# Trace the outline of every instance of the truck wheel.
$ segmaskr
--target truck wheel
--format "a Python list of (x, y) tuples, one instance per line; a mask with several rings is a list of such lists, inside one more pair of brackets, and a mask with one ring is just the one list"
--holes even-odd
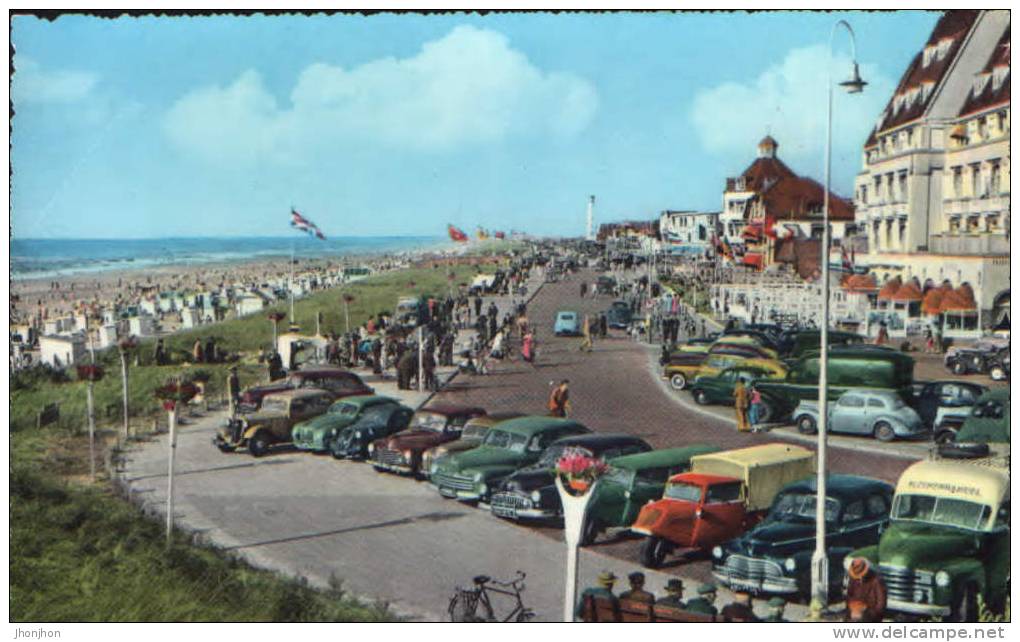
[(700, 405), (709, 405), (709, 400), (704, 390), (698, 390), (694, 391), (693, 396), (696, 403)]
[(661, 567), (667, 553), (668, 544), (666, 540), (656, 536), (649, 536), (642, 544), (640, 551), (640, 560), (643, 566), (654, 569)]
[(596, 540), (601, 530), (601, 528), (598, 522), (595, 518), (589, 518), (585, 520), (582, 529), (579, 544), (581, 546), (587, 546), (593, 544)]
[(267, 454), (271, 443), (269, 437), (265, 431), (258, 431), (249, 441), (248, 446), (249, 452), (253, 457), (258, 458)]
[(802, 434), (809, 435), (816, 434), (817, 430), (817, 427), (815, 419), (807, 415), (802, 415), (796, 420), (798, 431)]
[(977, 592), (972, 584), (966, 584), (958, 593), (954, 598), (951, 613), (951, 620), (957, 622), (978, 622), (977, 601)]
[(939, 429), (934, 438), (935, 443), (939, 445), (948, 444), (954, 442), (956, 437), (956, 431), (949, 429)]
[(670, 378), (670, 383), (671, 387), (675, 390), (682, 390), (686, 388), (687, 384), (687, 380), (684, 374), (680, 373), (674, 373)]
[(892, 427), (888, 422), (880, 421), (874, 426), (874, 435), (877, 440), (884, 442), (891, 442), (895, 437), (895, 433)]
[(963, 375), (967, 373), (967, 367), (961, 360), (957, 360), (952, 363), (951, 369), (952, 373), (958, 375)]

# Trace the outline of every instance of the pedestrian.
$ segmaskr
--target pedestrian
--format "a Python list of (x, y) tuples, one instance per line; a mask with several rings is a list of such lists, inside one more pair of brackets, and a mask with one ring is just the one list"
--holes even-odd
[(657, 600), (656, 605), (666, 606), (681, 609), (686, 609), (685, 604), (682, 600), (683, 596), (684, 586), (682, 580), (678, 578), (671, 578), (667, 583), (665, 588), (667, 596)]
[(716, 599), (717, 589), (713, 583), (705, 583), (698, 587), (698, 597), (688, 601), (685, 608), (688, 612), (714, 616), (718, 614), (717, 608), (713, 605)]
[(614, 611), (618, 609), (618, 598), (611, 592), (614, 586), (617, 578), (611, 571), (605, 570), (599, 574), (597, 581), (598, 586), (585, 588), (575, 609), (575, 617), (582, 617), (586, 597), (603, 598), (610, 600), (613, 605)]
[(154, 353), (154, 361), (157, 366), (162, 366), (166, 364), (167, 360), (167, 355), (163, 339), (159, 338), (156, 343)]
[(438, 390), (438, 383), (435, 374), (436, 362), (432, 350), (426, 349), (423, 356), (422, 363), (424, 379), (424, 388), (427, 390)]
[(585, 315), (582, 325), (582, 341), (579, 350), (588, 352), (592, 352), (592, 339), (590, 319), (588, 315)]
[(204, 359), (206, 363), (216, 363), (216, 350), (214, 338), (211, 337), (207, 339), (204, 350)]
[(887, 603), (887, 593), (880, 576), (872, 569), (868, 559), (858, 557), (852, 560), (847, 570), (848, 580), (846, 591), (846, 602), (848, 610), (847, 616), (851, 621), (872, 622), (878, 622), (882, 620)]
[(725, 622), (757, 622), (758, 620), (753, 611), (750, 594), (743, 591), (737, 591), (735, 594), (735, 601), (723, 607), (720, 614)]
[(880, 325), (880, 327), (875, 341), (876, 345), (885, 345), (888, 341), (889, 338), (886, 323), (883, 321)]
[(231, 366), (228, 371), (227, 389), (230, 417), (233, 418), (236, 416), (240, 395), (240, 386), (237, 371), (237, 366)]
[(586, 281), (582, 281), (580, 285), (580, 298), (584, 299), (586, 297), (588, 285)]
[(377, 336), (371, 341), (371, 348), (373, 359), (373, 374), (382, 375), (382, 352), (383, 344), (380, 338)]
[(198, 338), (193, 345), (192, 352), (193, 363), (202, 363), (203, 359), (203, 346), (200, 338)]
[(749, 396), (743, 380), (738, 379), (734, 388), (734, 398), (738, 432), (749, 432), (751, 429), (748, 423), (747, 412), (749, 404)]
[(934, 335), (930, 325), (925, 327), (925, 333), (924, 331), (925, 341), (925, 353), (934, 353)]
[(480, 295), (476, 295), (474, 299), (474, 309), (476, 318), (480, 316), (481, 314), (482, 303), (482, 299)]
[(775, 596), (768, 600), (768, 614), (763, 621), (766, 622), (789, 622), (783, 616), (786, 603), (785, 599), (779, 596)]
[(533, 365), (535, 357), (535, 347), (534, 334), (527, 330), (523, 338), (521, 352), (522, 358), (528, 363)]
[(654, 604), (656, 600), (654, 594), (644, 590), (645, 580), (645, 573), (637, 571), (629, 574), (628, 579), (631, 589), (620, 594), (620, 599), (625, 599), (648, 604)]
[(607, 335), (608, 328), (608, 324), (607, 315), (603, 312), (599, 314), (598, 327), (599, 325), (599, 335), (600, 339), (605, 339)]
[(756, 433), (760, 430), (758, 426), (760, 419), (763, 407), (762, 397), (760, 391), (753, 384), (750, 386), (749, 405), (749, 422), (752, 432)]
[(549, 412), (549, 416), (565, 418), (571, 407), (569, 400), (569, 381), (564, 379), (551, 391), (547, 405)]

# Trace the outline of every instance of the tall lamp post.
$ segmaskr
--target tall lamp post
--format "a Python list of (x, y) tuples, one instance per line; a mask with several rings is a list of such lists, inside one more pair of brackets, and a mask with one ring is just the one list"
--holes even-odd
[(816, 544), (811, 567), (811, 619), (820, 619), (821, 613), (828, 604), (829, 571), (826, 547), (826, 529), (825, 508), (827, 493), (826, 477), (827, 473), (827, 409), (828, 397), (827, 384), (829, 311), (830, 307), (829, 257), (830, 239), (829, 216), (829, 201), (831, 174), (831, 146), (833, 99), (831, 67), (833, 47), (836, 33), (841, 25), (849, 33), (852, 50), (853, 70), (851, 79), (839, 83), (849, 94), (860, 93), (867, 83), (860, 78), (856, 54), (855, 33), (846, 21), (840, 20), (834, 24), (830, 35), (829, 58), (826, 85), (827, 113), (823, 202), (822, 271), (822, 317), (820, 345), (819, 402), (818, 425), (816, 501)]

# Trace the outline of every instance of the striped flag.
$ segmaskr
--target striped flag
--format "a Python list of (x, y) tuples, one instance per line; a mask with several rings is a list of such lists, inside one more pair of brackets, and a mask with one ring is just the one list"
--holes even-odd
[(325, 236), (317, 226), (294, 209), (292, 208), (291, 212), (292, 218), (290, 225), (312, 236), (314, 236), (322, 240), (326, 240)]

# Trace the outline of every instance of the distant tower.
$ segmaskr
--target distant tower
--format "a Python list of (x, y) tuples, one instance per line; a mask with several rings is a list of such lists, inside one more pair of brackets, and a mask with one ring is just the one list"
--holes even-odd
[(593, 208), (595, 200), (595, 195), (590, 195), (587, 208), (587, 228), (586, 239), (590, 241), (594, 240), (593, 229)]
[(768, 135), (760, 141), (758, 145), (758, 158), (775, 158), (778, 144), (770, 135)]

